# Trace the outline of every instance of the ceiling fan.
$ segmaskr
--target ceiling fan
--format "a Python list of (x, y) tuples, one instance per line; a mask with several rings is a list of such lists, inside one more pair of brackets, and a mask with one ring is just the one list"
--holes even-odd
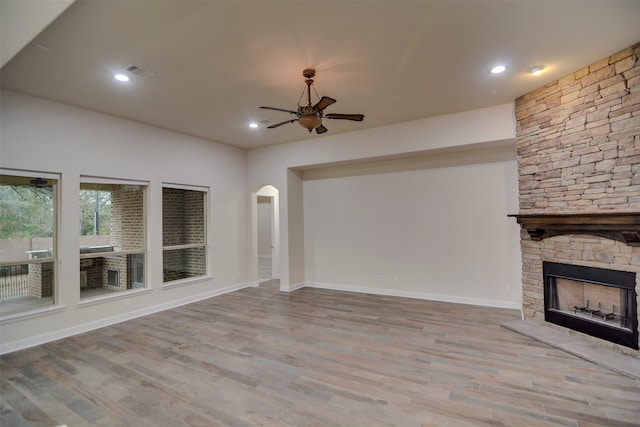
[(302, 70), (306, 85), (305, 91), (307, 98), (306, 106), (300, 105), (299, 99), (297, 110), (295, 111), (272, 107), (262, 106), (259, 108), (285, 112), (296, 116), (296, 118), (268, 126), (269, 130), (286, 124), (296, 122), (310, 132), (315, 129), (317, 134), (322, 134), (327, 132), (327, 128), (321, 123), (323, 118), (342, 120), (362, 121), (365, 115), (359, 114), (338, 114), (336, 113), (324, 114), (324, 109), (338, 101), (334, 99), (323, 95), (315, 105), (311, 105), (311, 88), (314, 82), (315, 70), (310, 68)]

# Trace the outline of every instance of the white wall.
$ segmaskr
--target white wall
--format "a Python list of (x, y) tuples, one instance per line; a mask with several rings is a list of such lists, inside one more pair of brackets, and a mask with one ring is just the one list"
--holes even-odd
[[(4, 90), (1, 94), (0, 167), (56, 173), (61, 174), (60, 193), (62, 208), (60, 214), (61, 227), (58, 242), (59, 266), (58, 283), (59, 299), (65, 310), (36, 317), (1, 323), (3, 352), (67, 334), (140, 315), (249, 284), (247, 217), (249, 198), (246, 188), (246, 151), (65, 105)], [(148, 181), (147, 232), (147, 282), (153, 291), (126, 298), (113, 300), (89, 306), (79, 305), (78, 202), (79, 179), (81, 175)], [(183, 286), (162, 289), (162, 223), (161, 218), (163, 182), (206, 186), (210, 188), (209, 222), (208, 227), (210, 272), (213, 277)]]
[[(471, 149), (476, 157), (484, 158), (483, 152), (506, 146), (515, 150), (515, 132), (513, 104), (506, 104), (493, 107), (424, 119), (411, 122), (337, 135), (314, 136), (304, 141), (251, 150), (248, 154), (248, 188), (253, 189), (269, 183), (280, 190), (281, 289), (290, 290), (305, 284), (308, 268), (303, 267), (306, 261), (305, 251), (312, 247), (305, 241), (307, 228), (305, 224), (308, 210), (303, 208), (303, 175), (322, 175), (323, 170), (343, 167), (345, 163), (370, 164), (378, 162), (412, 163), (413, 157), (420, 157), (418, 165), (404, 165), (399, 168), (412, 169), (431, 162), (423, 158), (448, 156), (453, 158), (450, 163), (455, 164), (458, 157), (464, 158)], [(500, 182), (502, 192), (505, 185), (511, 197), (517, 197), (517, 175), (508, 182)], [(509, 267), (511, 272), (516, 272), (513, 281), (515, 287), (519, 284), (519, 265)], [(519, 243), (505, 242), (510, 248), (518, 253)], [(303, 174), (290, 169), (304, 170)], [(484, 177), (476, 177), (481, 183)], [(517, 203), (512, 213), (517, 212)]]
[(521, 299), (519, 264), (519, 226), (507, 214), (517, 212), (517, 165), (514, 159), (515, 149), (512, 154), (495, 152), (493, 161), (486, 157), (479, 164), (472, 153), (461, 154), (435, 168), (304, 181), (304, 231), (306, 280), (307, 286), (312, 286), (495, 306), (518, 307)]

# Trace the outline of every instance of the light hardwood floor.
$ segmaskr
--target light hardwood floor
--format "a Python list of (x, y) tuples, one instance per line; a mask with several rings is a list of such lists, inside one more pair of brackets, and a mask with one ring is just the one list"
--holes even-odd
[(464, 426), (640, 426), (640, 383), (500, 327), (500, 323), (519, 317), (518, 311), (315, 289), (301, 289), (289, 294), (278, 292), (276, 280), (262, 285), (3, 356), (0, 377), (1, 426), (79, 426), (90, 425), (117, 426)]

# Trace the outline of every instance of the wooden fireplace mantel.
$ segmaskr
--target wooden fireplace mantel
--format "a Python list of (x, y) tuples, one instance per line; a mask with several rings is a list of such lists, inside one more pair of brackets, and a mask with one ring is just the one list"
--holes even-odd
[(640, 212), (629, 212), (623, 213), (610, 213), (546, 214), (513, 214), (507, 216), (516, 218), (518, 223), (527, 231), (532, 240), (539, 240), (556, 235), (569, 234), (586, 234), (609, 238), (626, 243), (631, 246), (640, 246)]

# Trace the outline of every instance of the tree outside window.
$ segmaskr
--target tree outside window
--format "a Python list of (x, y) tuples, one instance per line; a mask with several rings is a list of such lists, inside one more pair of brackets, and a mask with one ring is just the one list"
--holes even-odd
[(80, 214), (80, 233), (82, 236), (93, 235), (109, 235), (111, 231), (111, 191), (87, 190), (80, 190), (79, 196)]

